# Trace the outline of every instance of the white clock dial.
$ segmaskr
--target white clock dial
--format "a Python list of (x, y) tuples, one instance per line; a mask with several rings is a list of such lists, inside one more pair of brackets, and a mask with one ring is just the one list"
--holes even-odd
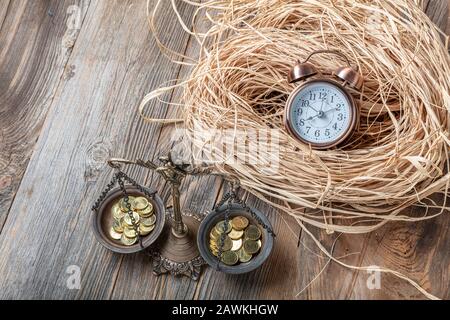
[(326, 81), (315, 81), (304, 86), (291, 97), (291, 102), (289, 112), (289, 116), (290, 126), (297, 136), (309, 143), (319, 145), (330, 145), (341, 139), (347, 134), (352, 123), (353, 111), (351, 102), (345, 92), (338, 86)]

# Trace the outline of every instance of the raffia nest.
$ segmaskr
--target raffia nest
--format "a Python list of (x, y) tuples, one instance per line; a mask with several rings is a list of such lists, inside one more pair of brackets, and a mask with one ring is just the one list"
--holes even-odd
[[(193, 64), (193, 70), (188, 79), (180, 84), (185, 89), (182, 101), (186, 131), (198, 148), (206, 143), (194, 133), (198, 128), (243, 131), (273, 128), (280, 130), (279, 172), (269, 174), (261, 167), (247, 163), (219, 163), (216, 168), (221, 172), (237, 176), (248, 191), (294, 217), (300, 222), (331, 230), (349, 233), (370, 232), (390, 220), (414, 221), (433, 217), (410, 217), (401, 211), (414, 204), (425, 205), (426, 199), (435, 192), (446, 192), (449, 182), (446, 166), (449, 159), (450, 59), (442, 39), (442, 35), (423, 12), (418, 1), (400, 1), (278, 0), (223, 0), (197, 4), (196, 22), (202, 17), (209, 20), (210, 28), (202, 32), (195, 30), (191, 33), (201, 45), (201, 55)], [(359, 130), (348, 144), (328, 151), (316, 151), (293, 139), (284, 128), (283, 114), (287, 97), (295, 87), (286, 81), (286, 74), (297, 59), (304, 60), (312, 51), (321, 49), (337, 49), (349, 56), (359, 67), (365, 78), (365, 85), (362, 93), (353, 92), (362, 110)], [(324, 69), (333, 69), (345, 62), (329, 56), (321, 56), (314, 59), (314, 63)], [(174, 86), (157, 90), (146, 97), (142, 106), (165, 91)], [(270, 149), (262, 158), (271, 158)]]

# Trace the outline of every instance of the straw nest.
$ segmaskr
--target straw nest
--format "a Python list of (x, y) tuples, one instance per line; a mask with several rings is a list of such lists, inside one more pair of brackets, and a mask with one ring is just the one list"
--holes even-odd
[[(193, 63), (193, 69), (187, 80), (179, 84), (183, 89), (183, 119), (188, 133), (197, 147), (203, 147), (206, 141), (196, 133), (199, 128), (224, 130), (229, 129), (235, 132), (259, 131), (271, 128), (280, 130), (280, 144), (278, 170), (268, 174), (263, 165), (232, 161), (225, 157), (216, 166), (219, 171), (238, 177), (243, 187), (268, 203), (295, 217), (301, 224), (305, 223), (330, 230), (351, 233), (370, 232), (390, 220), (418, 221), (433, 216), (411, 217), (403, 209), (412, 205), (426, 205), (426, 199), (435, 192), (446, 192), (449, 182), (446, 167), (449, 159), (450, 59), (439, 31), (422, 11), (417, 1), (367, 1), (311, 0), (298, 1), (260, 0), (223, 0), (197, 4), (196, 23), (202, 18), (208, 20), (209, 28), (201, 32), (184, 27), (201, 45), (201, 55)], [(365, 78), (365, 83), (362, 93), (352, 92), (361, 109), (360, 127), (349, 144), (331, 150), (317, 151), (293, 139), (284, 128), (283, 114), (287, 98), (295, 87), (286, 81), (286, 74), (297, 59), (304, 60), (313, 50), (337, 49), (346, 54), (359, 67)], [(316, 56), (314, 63), (324, 69), (333, 69), (346, 63), (333, 56)], [(157, 90), (146, 97), (141, 107), (164, 92), (174, 86)], [(260, 159), (270, 159), (274, 150), (259, 148)], [(162, 47), (173, 59), (175, 54)]]

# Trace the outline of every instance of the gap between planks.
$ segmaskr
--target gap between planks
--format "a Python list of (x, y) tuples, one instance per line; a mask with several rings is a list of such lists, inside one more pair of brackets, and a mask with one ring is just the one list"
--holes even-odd
[[(116, 287), (122, 266), (124, 257), (122, 256), (120, 260), (119, 266), (117, 269), (116, 277), (113, 281), (112, 289), (109, 295), (109, 300), (113, 297)], [(189, 35), (184, 50), (184, 54), (186, 54), (192, 40), (192, 35)], [(184, 66), (180, 64), (180, 65), (176, 74), (177, 84), (180, 82), (179, 77)], [(154, 176), (155, 173), (151, 170), (146, 174), (145, 181), (149, 181), (149, 178)], [(162, 135), (163, 129), (162, 131), (162, 127), (158, 134), (155, 145), (158, 145)], [(172, 103), (176, 89), (172, 89), (168, 103)], [(153, 156), (148, 159), (154, 159), (157, 152), (156, 147), (151, 155)], [(164, 180), (162, 189), (165, 190), (168, 184)], [(165, 118), (169, 112), (168, 108), (166, 108), (164, 114)], [(183, 62), (185, 59), (183, 57)], [(149, 125), (151, 124), (146, 124)]]

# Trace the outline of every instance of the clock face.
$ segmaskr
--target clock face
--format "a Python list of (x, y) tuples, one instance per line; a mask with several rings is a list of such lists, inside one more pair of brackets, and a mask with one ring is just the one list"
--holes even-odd
[(354, 125), (353, 121), (355, 109), (352, 102), (349, 97), (340, 86), (331, 82), (323, 81), (318, 80), (308, 83), (295, 91), (288, 101), (287, 110), (287, 121), (290, 131), (298, 138), (302, 141), (310, 144), (314, 147), (330, 147), (335, 145), (345, 138)]

